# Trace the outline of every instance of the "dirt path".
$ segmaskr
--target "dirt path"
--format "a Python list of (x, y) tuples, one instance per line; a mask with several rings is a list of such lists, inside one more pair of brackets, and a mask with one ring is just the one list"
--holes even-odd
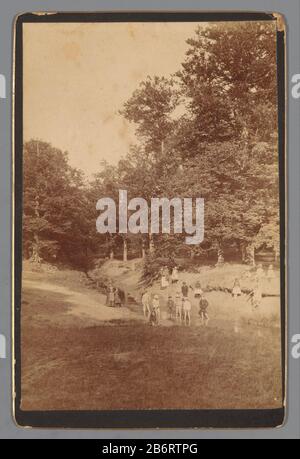
[(115, 320), (143, 320), (142, 316), (137, 314), (125, 307), (119, 308), (112, 308), (105, 305), (105, 296), (97, 293), (86, 291), (82, 293), (75, 291), (68, 287), (62, 286), (53, 283), (37, 280), (39, 281), (24, 279), (23, 284), (24, 288), (36, 289), (48, 292), (59, 294), (66, 296), (66, 302), (70, 303), (71, 309), (66, 313), (77, 317), (84, 318), (84, 317), (101, 322)]

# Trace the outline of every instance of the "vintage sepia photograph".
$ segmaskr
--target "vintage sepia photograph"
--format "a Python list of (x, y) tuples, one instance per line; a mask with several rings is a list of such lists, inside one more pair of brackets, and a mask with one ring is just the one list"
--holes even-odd
[(285, 377), (284, 342), (285, 332), (284, 151), (281, 147), (283, 119), (279, 103), (280, 76), (278, 46), (279, 20), (271, 14), (260, 20), (155, 21), (55, 21), (55, 14), (49, 19), (22, 22), (22, 87), (21, 122), (16, 127), (23, 148), (15, 151), (20, 159), (21, 183), (20, 238), (20, 297), (15, 296), (16, 324), (16, 408), (22, 412), (88, 412), (239, 410), (281, 411), (285, 404)]

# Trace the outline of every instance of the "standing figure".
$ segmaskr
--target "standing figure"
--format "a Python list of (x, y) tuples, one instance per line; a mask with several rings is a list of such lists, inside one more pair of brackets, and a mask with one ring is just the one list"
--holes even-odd
[(167, 280), (169, 276), (169, 268), (166, 266), (164, 266), (163, 270), (163, 274), (166, 276)]
[(174, 267), (172, 271), (171, 280), (172, 280), (172, 284), (177, 284), (179, 280), (179, 276), (178, 269), (177, 267)]
[(254, 308), (255, 309), (256, 309), (261, 305), (262, 299), (262, 291), (259, 285), (257, 285), (254, 290), (253, 292), (252, 299), (252, 304)]
[(203, 292), (202, 290), (200, 281), (198, 280), (195, 285), (195, 291), (194, 289), (195, 297), (196, 298), (200, 298), (202, 296)]
[(153, 326), (157, 325), (157, 318), (155, 310), (152, 307), (149, 317), (149, 323), (152, 327)]
[(223, 254), (221, 251), (218, 255), (218, 260), (216, 265), (217, 267), (219, 266), (223, 266), (225, 261), (224, 258)]
[(234, 299), (237, 299), (240, 295), (241, 297), (242, 293), (240, 283), (238, 279), (236, 278), (234, 282), (233, 288), (232, 291), (232, 295)]
[(188, 297), (189, 292), (189, 288), (185, 281), (182, 284), (181, 290), (182, 294), (183, 297), (186, 298)]
[(199, 314), (202, 324), (205, 324), (203, 325), (207, 326), (209, 321), (209, 317), (207, 311), (209, 305), (208, 301), (204, 295), (203, 295), (200, 300), (199, 305)]
[(184, 298), (183, 304), (184, 320), (185, 325), (190, 325), (191, 323), (191, 312), (192, 306), (190, 301), (188, 298)]
[(146, 316), (150, 315), (150, 296), (148, 292), (146, 291), (145, 290), (142, 296), (142, 304), (144, 317), (148, 317)]
[(169, 319), (172, 320), (174, 311), (174, 302), (171, 295), (170, 297), (169, 295), (168, 299), (167, 306), (169, 314)]
[(175, 300), (175, 308), (176, 320), (180, 320), (181, 322), (182, 316), (182, 296), (180, 292), (179, 291), (176, 293)]
[(153, 312), (155, 316), (155, 324), (157, 325), (159, 323), (160, 317), (160, 303), (158, 295), (155, 295), (152, 303), (152, 307), (151, 316)]
[(113, 286), (111, 284), (108, 288), (108, 304), (110, 307), (114, 307), (115, 295), (115, 291)]
[(122, 307), (122, 302), (120, 297), (119, 290), (116, 288), (114, 292), (114, 306), (117, 307)]

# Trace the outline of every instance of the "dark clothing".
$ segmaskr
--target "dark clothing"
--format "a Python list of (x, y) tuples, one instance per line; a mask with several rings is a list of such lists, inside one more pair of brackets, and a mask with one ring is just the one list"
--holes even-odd
[(199, 303), (200, 311), (201, 312), (206, 312), (209, 306), (209, 304), (207, 300), (208, 299), (202, 298)]
[(156, 325), (158, 323), (157, 316), (156, 312), (152, 309), (152, 310), (149, 317), (149, 321), (150, 325)]
[(122, 304), (120, 296), (118, 291), (116, 291), (114, 295), (114, 300), (115, 304), (117, 307), (121, 307)]
[(186, 297), (187, 299), (188, 295), (189, 287), (187, 285), (183, 285), (181, 289), (183, 297)]

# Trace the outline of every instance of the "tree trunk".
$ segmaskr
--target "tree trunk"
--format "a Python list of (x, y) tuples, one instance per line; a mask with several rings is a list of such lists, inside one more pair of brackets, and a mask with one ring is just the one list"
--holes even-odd
[(246, 263), (247, 259), (247, 257), (246, 244), (243, 242), (240, 243), (240, 248), (241, 258), (243, 263)]
[(253, 244), (250, 244), (247, 248), (247, 260), (248, 264), (255, 267), (256, 266), (255, 257), (255, 248)]
[(222, 244), (219, 240), (217, 243), (217, 253), (218, 259), (217, 264), (220, 265), (224, 264), (224, 253), (223, 249)]
[[(34, 239), (32, 247), (32, 251), (31, 260), (32, 262), (39, 263), (41, 262), (40, 251), (40, 243), (39, 236), (38, 232), (35, 232), (34, 235)], [(39, 208), (39, 197), (38, 194), (35, 198), (35, 203), (34, 212), (37, 219), (41, 218), (40, 217)]]
[(41, 263), (40, 250), (40, 246), (39, 237), (37, 233), (35, 233), (34, 236), (34, 241), (32, 247), (32, 254), (30, 260), (31, 261), (35, 263)]
[(149, 233), (149, 250), (150, 254), (154, 253), (155, 249), (154, 241), (152, 233)]
[(128, 261), (128, 247), (127, 240), (125, 237), (123, 240), (123, 261), (126, 262)]

